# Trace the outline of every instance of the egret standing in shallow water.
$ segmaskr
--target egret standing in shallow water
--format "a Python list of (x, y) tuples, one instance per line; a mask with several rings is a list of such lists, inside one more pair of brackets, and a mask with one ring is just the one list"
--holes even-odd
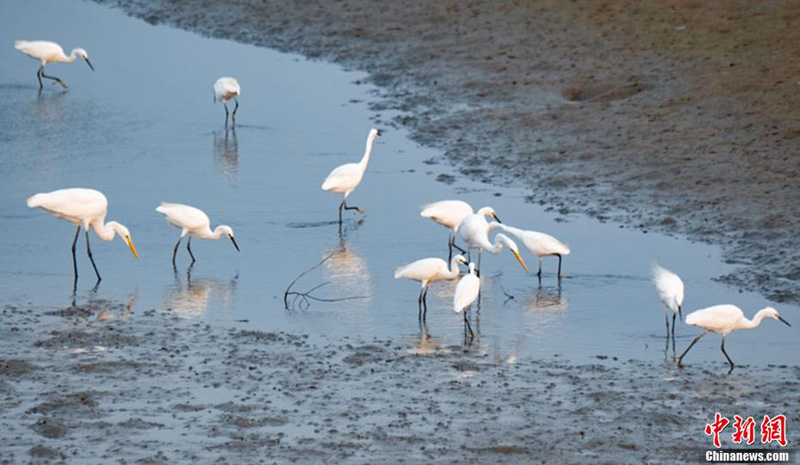
[(394, 275), (395, 279), (409, 279), (421, 282), (421, 291), (418, 299), (419, 315), (419, 320), (425, 320), (427, 311), (426, 297), (431, 282), (439, 280), (448, 280), (457, 278), (460, 273), (458, 266), (460, 264), (467, 264), (467, 260), (461, 255), (457, 255), (451, 261), (449, 270), (447, 264), (444, 260), (437, 258), (425, 258), (397, 268)]
[(342, 210), (355, 210), (359, 213), (363, 213), (362, 209), (358, 207), (349, 207), (346, 203), (347, 198), (356, 188), (360, 183), (362, 179), (370, 158), (374, 140), (382, 134), (380, 130), (373, 128), (369, 133), (366, 144), (365, 152), (360, 162), (341, 165), (330, 172), (321, 187), (324, 190), (343, 194), (344, 198), (338, 209), (339, 219), (338, 219), (340, 226), (342, 222)]
[(126, 242), (134, 256), (138, 259), (138, 254), (132, 242), (129, 230), (118, 222), (112, 221), (104, 224), (108, 205), (107, 198), (97, 190), (81, 188), (72, 188), (53, 191), (49, 193), (39, 193), (27, 198), (27, 205), (31, 208), (40, 207), (55, 217), (69, 221), (78, 227), (71, 247), (72, 253), (75, 285), (77, 282), (78, 274), (76, 258), (76, 245), (81, 228), (85, 230), (87, 252), (97, 277), (97, 283), (102, 280), (94, 261), (89, 242), (89, 228), (93, 229), (97, 237), (105, 241), (112, 241), (116, 233)]
[(727, 336), (731, 331), (756, 328), (764, 318), (772, 318), (785, 324), (791, 326), (787, 321), (783, 319), (773, 307), (767, 307), (757, 312), (752, 320), (745, 317), (741, 309), (733, 305), (719, 305), (695, 311), (687, 315), (685, 322), (690, 325), (697, 326), (706, 330), (695, 338), (678, 359), (678, 367), (683, 366), (682, 360), (688, 352), (701, 338), (710, 332), (722, 335), (721, 349), (730, 365), (729, 374), (734, 368), (734, 364), (725, 350), (725, 341)]
[(37, 72), (37, 78), (39, 82), (40, 90), (43, 88), (42, 77), (58, 82), (66, 90), (67, 84), (57, 77), (49, 76), (44, 74), (45, 66), (51, 62), (69, 63), (74, 62), (77, 57), (81, 57), (94, 72), (94, 69), (88, 57), (88, 53), (83, 48), (74, 48), (69, 56), (65, 54), (63, 49), (59, 44), (48, 41), (31, 41), (17, 40), (14, 44), (15, 48), (28, 56), (41, 62), (41, 66)]
[(667, 334), (668, 338), (670, 334), (670, 326), (668, 313), (671, 311), (673, 315), (672, 320), (672, 329), (671, 333), (674, 347), (676, 316), (679, 314), (682, 320), (682, 307), (684, 299), (684, 284), (680, 277), (674, 273), (654, 263), (652, 271), (653, 281), (659, 294), (659, 296), (664, 306)]
[(227, 127), (229, 112), (227, 106), (227, 102), (232, 98), (235, 102), (235, 107), (231, 115), (232, 126), (235, 126), (235, 115), (239, 105), (237, 97), (240, 96), (240, 86), (237, 80), (231, 77), (222, 77), (217, 80), (214, 85), (214, 102), (218, 101), (222, 102), (226, 113), (225, 124)]
[(468, 312), (467, 308), (477, 299), (480, 293), (480, 279), (477, 274), (475, 264), (471, 262), (469, 264), (469, 273), (462, 278), (457, 284), (454, 296), (454, 311), (457, 313), (463, 313), (465, 326), (465, 337), (468, 330), (470, 339), (474, 336), (469, 320)]
[[(528, 271), (527, 267), (520, 255), (516, 243), (507, 236), (503, 234), (496, 234), (494, 243), (491, 243), (488, 236), (490, 232), (500, 226), (500, 221), (495, 212), (491, 207), (483, 207), (477, 213), (470, 215), (463, 219), (459, 228), (461, 236), (467, 244), (468, 248), (468, 258), (471, 262), (471, 249), (477, 248), (479, 252), (479, 256), (477, 266), (477, 273), (480, 277), (481, 254), (483, 249), (493, 254), (497, 254), (501, 252), (505, 243), (526, 272)], [(490, 216), (497, 221), (490, 224), (486, 221), (485, 216)]]
[(172, 264), (175, 265), (176, 254), (181, 241), (185, 235), (190, 235), (187, 244), (187, 250), (192, 260), (192, 265), (196, 260), (190, 246), (192, 236), (209, 240), (219, 240), (224, 234), (230, 239), (237, 251), (239, 251), (239, 247), (234, 238), (234, 234), (232, 228), (226, 225), (219, 225), (212, 231), (210, 228), (210, 220), (206, 214), (201, 210), (187, 205), (168, 203), (162, 202), (160, 206), (156, 208), (156, 211), (165, 215), (169, 223), (178, 228), (182, 229), (181, 235), (173, 250)]
[(473, 214), (473, 209), (467, 202), (456, 200), (446, 200), (436, 202), (423, 206), (421, 211), (420, 216), (427, 218), (431, 218), (434, 222), (451, 230), (448, 242), (448, 261), (452, 259), (452, 253), (454, 247), (463, 253), (467, 252), (463, 249), (455, 244), (455, 240), (457, 232), (464, 218)]
[(522, 242), (529, 251), (538, 257), (539, 267), (537, 275), (541, 279), (543, 257), (548, 256), (557, 256), (559, 260), (557, 275), (558, 279), (562, 277), (562, 259), (564, 255), (569, 255), (571, 251), (568, 245), (547, 234), (539, 232), (527, 230), (523, 230), (502, 224), (497, 224), (498, 228), (513, 235)]

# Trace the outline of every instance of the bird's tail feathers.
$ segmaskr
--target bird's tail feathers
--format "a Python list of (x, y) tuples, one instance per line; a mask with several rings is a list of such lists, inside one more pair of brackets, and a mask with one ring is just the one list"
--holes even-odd
[(35, 194), (27, 199), (27, 206), (30, 208), (34, 208), (42, 206), (43, 194)]
[(24, 46), (25, 41), (17, 40), (14, 43), (14, 48), (18, 50), (21, 50)]

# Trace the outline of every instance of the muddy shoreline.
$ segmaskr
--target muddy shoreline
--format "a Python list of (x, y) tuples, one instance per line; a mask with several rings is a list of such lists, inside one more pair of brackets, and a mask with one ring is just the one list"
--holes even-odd
[[(405, 112), (392, 123), (407, 126), (418, 142), (438, 148), (461, 175), (491, 183), (524, 187), (530, 200), (566, 215), (577, 212), (635, 228), (679, 234), (722, 246), (726, 261), (740, 266), (721, 281), (761, 293), (777, 302), (800, 302), (800, 211), (798, 93), (795, 19), (800, 15), (800, 6), (789, 2), (664, 2), (649, 0), (628, 8), (628, 2), (424, 2), (380, 3), (352, 0), (337, 2), (214, 1), (170, 2), (99, 0), (154, 24), (167, 24), (204, 34), (289, 51), (367, 71), (384, 94), (374, 110), (395, 109)], [(449, 181), (452, 169), (442, 167), (440, 177)]]
[[(577, 365), (558, 358), (550, 360), (516, 359), (513, 355), (488, 357), (479, 339), (470, 346), (437, 344), (436, 337), (423, 334), (413, 344), (381, 339), (314, 340), (303, 334), (251, 331), (234, 326), (212, 325), (180, 317), (169, 309), (136, 312), (123, 303), (93, 300), (56, 310), (7, 305), (2, 311), (0, 376), (0, 426), (4, 431), (0, 463), (50, 463), (66, 461), (77, 463), (231, 463), (340, 462), (371, 463), (377, 460), (400, 463), (489, 461), (507, 463), (641, 463), (693, 462), (709, 444), (701, 430), (713, 411), (753, 415), (784, 411), (791, 422), (798, 421), (793, 409), (800, 401), (797, 385), (800, 368), (783, 366), (743, 367), (725, 377), (724, 363), (691, 365), (680, 371), (674, 365), (624, 360), (598, 354), (596, 363)], [(796, 441), (796, 429), (789, 429), (789, 442)]]

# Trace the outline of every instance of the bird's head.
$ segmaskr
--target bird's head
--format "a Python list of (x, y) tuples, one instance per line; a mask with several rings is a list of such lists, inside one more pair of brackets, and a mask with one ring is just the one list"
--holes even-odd
[(468, 261), (467, 260), (464, 256), (459, 254), (460, 255), (456, 255), (453, 260), (458, 264), (461, 265), (468, 265)]
[(495, 220), (496, 222), (501, 223), (503, 222), (501, 221), (492, 207), (487, 206), (478, 210), (477, 214), (483, 216), (488, 216)]
[(112, 221), (108, 223), (106, 227), (111, 227), (112, 229), (128, 246), (136, 259), (139, 259), (138, 254), (136, 249), (132, 241), (131, 237), (130, 232), (126, 226), (116, 222)]
[(369, 135), (371, 139), (374, 139), (378, 137), (382, 136), (383, 133), (382, 130), (375, 128), (371, 129), (371, 130)]
[(89, 58), (88, 54), (86, 50), (82, 48), (75, 48), (72, 53), (80, 57), (85, 61), (92, 71), (94, 71), (94, 70), (93, 66), (89, 60)]
[(772, 318), (785, 324), (791, 327), (789, 323), (780, 316), (777, 310), (771, 307), (767, 307), (758, 312), (764, 316), (762, 317), (767, 317)]
[(216, 228), (216, 233), (221, 233), (227, 236), (235, 247), (237, 251), (240, 251), (239, 247), (234, 237), (234, 233), (232, 228), (226, 225), (221, 225)]

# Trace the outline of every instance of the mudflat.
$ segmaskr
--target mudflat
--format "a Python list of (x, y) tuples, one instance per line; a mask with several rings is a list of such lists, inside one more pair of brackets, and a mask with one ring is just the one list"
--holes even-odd
[(405, 113), (394, 122), (411, 128), (416, 141), (438, 148), (460, 174), (489, 183), (521, 185), (529, 190), (529, 200), (565, 213), (576, 212), (638, 228), (679, 234), (722, 246), (727, 261), (741, 266), (719, 279), (747, 289), (758, 289), (773, 301), (800, 302), (800, 241), (798, 234), (800, 150), (798, 51), (800, 4), (786, 1), (754, 2), (739, 0), (723, 2), (645, 0), (634, 5), (623, 1), (495, 1), (443, 2), (305, 1), (243, 0), (225, 3), (203, 0), (188, 2), (99, 0), (153, 23), (164, 23), (205, 34), (295, 52), (369, 72), (369, 80), (381, 87), (384, 99), (374, 109), (399, 109)]

